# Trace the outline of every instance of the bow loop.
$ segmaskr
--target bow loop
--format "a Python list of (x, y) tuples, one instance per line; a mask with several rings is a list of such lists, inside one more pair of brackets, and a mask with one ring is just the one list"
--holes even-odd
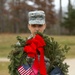
[(28, 54), (29, 57), (35, 57), (36, 51), (36, 45), (33, 43), (31, 43), (31, 44), (24, 47), (24, 51)]
[[(37, 43), (38, 47), (42, 47), (46, 45), (44, 40), (41, 36), (37, 34), (34, 39), (34, 42), (38, 42)], [(35, 41), (35, 40), (36, 40), (37, 41)]]
[(36, 45), (37, 46), (37, 50), (40, 52), (43, 51), (44, 46), (46, 45), (44, 40), (41, 36), (37, 34), (33, 40), (33, 41)]

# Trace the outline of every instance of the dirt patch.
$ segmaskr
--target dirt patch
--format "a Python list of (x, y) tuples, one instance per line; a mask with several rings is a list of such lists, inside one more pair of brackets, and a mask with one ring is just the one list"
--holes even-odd
[(0, 58), (0, 62), (9, 62), (9, 59), (5, 58)]
[(69, 69), (69, 73), (67, 74), (71, 75), (75, 75), (75, 59), (66, 59), (65, 62), (70, 66)]

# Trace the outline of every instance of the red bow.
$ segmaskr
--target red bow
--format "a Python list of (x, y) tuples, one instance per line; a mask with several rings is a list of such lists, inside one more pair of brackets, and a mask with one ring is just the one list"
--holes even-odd
[[(45, 63), (44, 58), (44, 46), (46, 45), (43, 38), (39, 35), (38, 34), (35, 36), (36, 37), (27, 41), (27, 45), (24, 47), (24, 51), (28, 54), (29, 57), (34, 57), (35, 59), (33, 65), (37, 70), (39, 70), (41, 75), (47, 75)], [(37, 49), (39, 51), (40, 55), (40, 60), (38, 62), (38, 58)]]

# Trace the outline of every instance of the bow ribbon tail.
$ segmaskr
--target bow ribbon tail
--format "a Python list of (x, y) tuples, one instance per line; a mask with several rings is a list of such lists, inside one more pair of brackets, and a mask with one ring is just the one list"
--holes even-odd
[(43, 48), (41, 48), (40, 53), (40, 64), (39, 62), (40, 70), (40, 74), (43, 75), (47, 75), (46, 66), (44, 59), (44, 52)]
[(38, 55), (36, 54), (34, 62), (32, 66), (33, 72), (34, 70), (35, 75), (38, 75), (39, 65), (38, 59)]

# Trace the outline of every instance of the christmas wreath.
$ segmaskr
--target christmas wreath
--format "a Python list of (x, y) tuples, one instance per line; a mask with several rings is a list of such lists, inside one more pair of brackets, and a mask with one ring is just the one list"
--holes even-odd
[[(59, 43), (53, 40), (55, 39), (51, 37), (50, 39), (47, 35), (45, 35), (40, 33), (36, 33), (43, 37), (44, 41), (45, 41), (46, 45), (44, 48), (44, 53), (47, 58), (49, 58), (50, 61), (50, 65), (48, 71), (48, 75), (50, 75), (51, 71), (56, 67), (58, 66), (61, 70), (63, 74), (64, 75), (68, 75), (68, 69), (69, 65), (68, 67), (67, 63), (63, 63), (63, 62), (65, 59), (66, 58), (65, 55), (68, 51), (69, 49), (70, 48), (65, 45), (63, 48), (58, 44)], [(27, 55), (26, 51), (25, 53), (24, 50), (23, 50), (26, 44), (27, 39), (28, 38), (24, 39), (19, 36), (18, 35), (17, 40), (20, 42), (17, 44), (15, 44), (11, 47), (13, 47), (13, 49), (9, 54), (8, 59), (9, 57), (10, 61), (9, 67), (8, 65), (10, 75), (20, 75), (18, 71), (17, 70), (18, 67), (23, 64), (26, 64), (27, 63), (26, 59)]]

